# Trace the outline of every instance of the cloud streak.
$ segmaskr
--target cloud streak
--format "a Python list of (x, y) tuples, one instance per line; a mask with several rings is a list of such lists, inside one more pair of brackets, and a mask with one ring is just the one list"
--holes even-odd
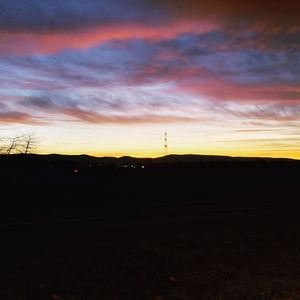
[(209, 31), (218, 27), (214, 24), (197, 21), (187, 21), (152, 27), (138, 23), (126, 24), (121, 26), (111, 25), (104, 25), (74, 32), (52, 32), (43, 34), (32, 32), (12, 32), (0, 31), (0, 39), (2, 42), (0, 46), (0, 54), (15, 54), (19, 55), (46, 54), (53, 54), (61, 52), (67, 49), (83, 49), (90, 48), (109, 41), (116, 40), (142, 39), (161, 40), (175, 37), (186, 32), (194, 32), (199, 33)]

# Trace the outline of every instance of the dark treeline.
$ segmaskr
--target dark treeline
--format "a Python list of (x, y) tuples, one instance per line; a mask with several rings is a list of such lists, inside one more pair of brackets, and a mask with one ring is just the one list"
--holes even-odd
[(68, 215), (73, 216), (83, 215), (88, 216), (101, 214), (105, 210), (118, 210), (135, 207), (137, 209), (160, 205), (171, 206), (176, 204), (199, 203), (205, 202), (216, 203), (237, 202), (241, 203), (254, 202), (266, 203), (269, 199), (280, 204), (291, 202), (296, 204), (300, 197), (300, 187), (298, 183), (298, 176), (300, 169), (300, 161), (281, 159), (238, 158), (203, 156), (171, 156), (154, 159), (140, 159), (128, 157), (119, 158), (99, 158), (87, 156), (37, 155), (12, 155), (10, 156), (0, 156), (1, 179), (1, 218), (2, 222), (22, 219), (27, 220), (39, 218), (59, 218)]

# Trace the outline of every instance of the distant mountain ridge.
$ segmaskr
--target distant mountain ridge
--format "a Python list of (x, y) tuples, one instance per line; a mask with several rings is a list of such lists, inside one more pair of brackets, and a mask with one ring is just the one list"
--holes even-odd
[(107, 156), (103, 157), (98, 157), (87, 155), (74, 155), (52, 154), (48, 154), (44, 155), (40, 154), (29, 154), (25, 155), (19, 154), (13, 155), (0, 155), (0, 163), (4, 161), (8, 162), (9, 161), (19, 162), (24, 161), (36, 163), (40, 162), (51, 163), (61, 162), (81, 164), (104, 165), (112, 165), (141, 164), (180, 164), (193, 164), (209, 162), (214, 163), (222, 162), (227, 163), (234, 162), (238, 163), (257, 162), (294, 162), (300, 164), (300, 160), (285, 158), (252, 157), (235, 157), (227, 156), (207, 155), (187, 154), (179, 155), (175, 154), (154, 158), (140, 158), (128, 156), (116, 157), (111, 157)]

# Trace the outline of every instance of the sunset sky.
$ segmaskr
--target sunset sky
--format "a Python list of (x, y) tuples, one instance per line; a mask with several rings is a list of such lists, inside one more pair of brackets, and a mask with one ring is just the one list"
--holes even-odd
[(52, 153), (104, 155), (163, 156), (163, 141), (165, 129), (168, 133), (170, 153), (191, 153), (198, 154), (244, 156), (300, 157), (300, 2), (296, 0), (275, 1), (209, 0), (50, 0), (0, 0), (0, 138), (26, 132), (34, 132), (39, 139), (39, 153)]

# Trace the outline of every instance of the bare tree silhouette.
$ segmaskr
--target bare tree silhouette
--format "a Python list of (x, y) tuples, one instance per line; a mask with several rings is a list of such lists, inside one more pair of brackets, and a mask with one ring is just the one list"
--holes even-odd
[(3, 138), (0, 138), (0, 154), (4, 154), (5, 152), (5, 146), (3, 144)]
[(36, 150), (38, 142), (37, 138), (36, 138), (35, 134), (31, 133), (25, 133), (27, 134), (22, 134), (16, 135), (12, 137), (4, 138), (1, 139), (0, 149), (0, 153), (3, 154), (9, 155), (14, 154), (28, 154), (32, 153)]
[(21, 153), (24, 154), (28, 154), (32, 153), (36, 150), (38, 141), (36, 135), (32, 133), (27, 134), (23, 135), (22, 140), (22, 146)]
[(7, 150), (7, 154), (9, 155), (13, 153), (20, 153), (19, 149), (21, 141), (21, 136), (19, 135), (16, 136), (8, 139)]

